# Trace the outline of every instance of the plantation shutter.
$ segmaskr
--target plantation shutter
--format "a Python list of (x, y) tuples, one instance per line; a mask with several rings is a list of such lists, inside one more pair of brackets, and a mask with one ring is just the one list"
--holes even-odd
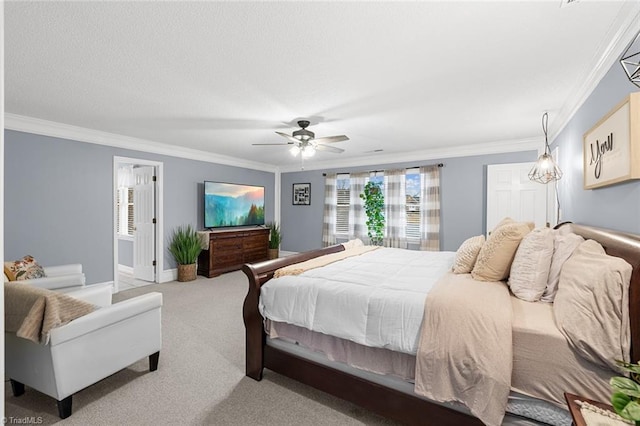
[(338, 175), (337, 180), (337, 191), (336, 226), (336, 234), (348, 234), (349, 230), (349, 220), (350, 198), (350, 192), (349, 175)]

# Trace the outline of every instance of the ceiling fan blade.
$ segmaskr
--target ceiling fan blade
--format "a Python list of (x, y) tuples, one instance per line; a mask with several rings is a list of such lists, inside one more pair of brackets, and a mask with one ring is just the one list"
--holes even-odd
[(254, 143), (251, 145), (258, 146), (286, 146), (294, 143), (292, 142), (289, 142), (285, 143)]
[(324, 151), (336, 153), (340, 153), (344, 152), (344, 149), (339, 148), (331, 146), (323, 145), (317, 145), (315, 148), (320, 151)]
[(277, 132), (276, 130), (276, 133), (283, 137), (287, 139), (293, 143), (298, 143), (301, 141), (289, 135), (281, 132)]
[(315, 142), (320, 143), (333, 143), (345, 141), (349, 140), (349, 138), (345, 135), (338, 135), (340, 136), (323, 137), (314, 139)]

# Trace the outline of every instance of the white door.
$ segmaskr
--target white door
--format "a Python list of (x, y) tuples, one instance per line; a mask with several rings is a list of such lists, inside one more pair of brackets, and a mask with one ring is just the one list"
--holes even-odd
[(154, 167), (145, 166), (134, 168), (134, 205), (133, 272), (134, 278), (147, 281), (155, 281), (155, 275), (155, 190)]
[(486, 218), (487, 232), (491, 231), (499, 221), (505, 217), (510, 217), (517, 221), (534, 222), (536, 227), (548, 226), (547, 209), (547, 192), (551, 186), (529, 180), (528, 174), (534, 163), (513, 163), (511, 164), (489, 165), (487, 169), (487, 207)]

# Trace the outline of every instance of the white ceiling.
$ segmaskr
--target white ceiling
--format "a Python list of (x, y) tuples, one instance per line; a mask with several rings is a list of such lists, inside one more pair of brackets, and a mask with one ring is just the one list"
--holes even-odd
[(346, 134), (351, 140), (333, 145), (345, 149), (343, 154), (319, 153), (306, 164), (307, 168), (365, 162), (374, 164), (397, 158), (436, 157), (451, 151), (491, 145), (510, 146), (513, 150), (542, 145), (541, 115), (548, 110), (552, 134), (562, 126), (640, 28), (640, 2), (582, 1), (561, 9), (560, 0), (512, 2), (144, 2), (5, 2), (5, 94), (8, 129), (19, 115), (272, 165), (295, 171), (301, 165), (283, 147), (258, 147), (251, 144), (287, 142), (274, 131), (293, 132), (297, 118), (308, 118), (317, 137)]

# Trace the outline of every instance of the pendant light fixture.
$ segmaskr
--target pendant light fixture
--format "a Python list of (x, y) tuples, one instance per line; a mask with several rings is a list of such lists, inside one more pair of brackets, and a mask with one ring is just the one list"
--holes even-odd
[(550, 182), (559, 180), (562, 176), (562, 172), (553, 159), (550, 152), (550, 148), (548, 142), (548, 115), (545, 111), (542, 118), (542, 125), (545, 137), (545, 149), (543, 154), (538, 159), (529, 173), (528, 176), (530, 180), (545, 184)]
[(629, 45), (622, 55), (620, 62), (630, 82), (640, 87), (640, 32)]

